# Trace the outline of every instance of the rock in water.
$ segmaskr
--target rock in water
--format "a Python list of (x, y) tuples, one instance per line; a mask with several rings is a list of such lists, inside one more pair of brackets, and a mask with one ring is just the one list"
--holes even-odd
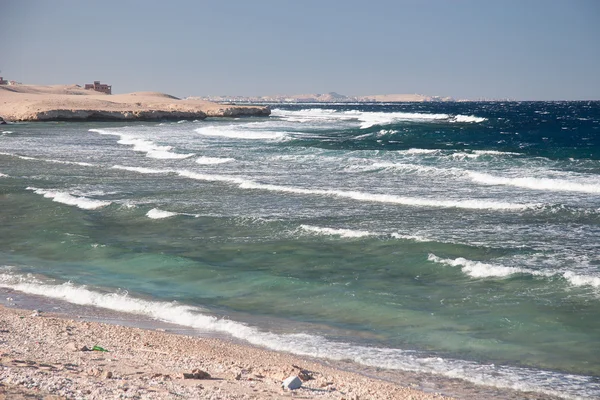
[(283, 381), (282, 385), (284, 389), (293, 390), (297, 389), (301, 387), (302, 383), (299, 377), (294, 375), (289, 377)]

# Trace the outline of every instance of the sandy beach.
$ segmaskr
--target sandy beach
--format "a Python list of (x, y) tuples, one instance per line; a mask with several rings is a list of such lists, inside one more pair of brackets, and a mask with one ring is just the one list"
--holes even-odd
[(210, 117), (266, 116), (270, 114), (269, 107), (225, 105), (199, 100), (182, 100), (167, 94), (155, 92), (138, 92), (125, 94), (109, 95), (91, 90), (87, 90), (77, 85), (53, 85), (49, 86), (31, 85), (0, 85), (0, 117), (8, 121), (40, 121), (85, 120), (108, 121), (202, 119)]
[[(1, 306), (0, 311), (0, 398), (81, 399), (137, 398), (142, 399), (278, 399), (293, 398), (312, 399), (442, 399), (449, 398), (435, 393), (428, 393), (330, 367), (318, 362), (303, 358), (238, 344), (225, 340), (170, 333), (170, 329), (151, 330), (70, 318), (64, 315)], [(302, 381), (301, 388), (291, 391), (282, 388), (282, 381), (291, 376), (298, 376)]]

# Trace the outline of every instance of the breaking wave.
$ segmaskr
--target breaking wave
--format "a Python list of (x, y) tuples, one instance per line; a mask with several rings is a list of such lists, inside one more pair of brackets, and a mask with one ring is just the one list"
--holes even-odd
[(481, 364), (475, 362), (437, 357), (424, 353), (393, 348), (372, 347), (328, 340), (322, 336), (302, 333), (278, 334), (263, 330), (243, 323), (204, 314), (204, 310), (198, 307), (169, 302), (152, 301), (137, 298), (121, 293), (102, 293), (68, 282), (61, 284), (49, 284), (29, 275), (24, 276), (9, 272), (0, 274), (0, 287), (8, 288), (31, 294), (58, 299), (74, 304), (96, 307), (139, 315), (204, 331), (225, 334), (252, 344), (299, 355), (335, 360), (350, 360), (359, 364), (383, 368), (434, 374), (461, 379), (478, 384), (524, 391), (533, 391), (568, 398), (584, 397), (593, 398), (600, 393), (600, 386), (592, 377), (526, 368), (489, 364)]
[(146, 153), (147, 157), (158, 159), (183, 159), (188, 158), (194, 155), (194, 153), (183, 154), (172, 152), (173, 146), (164, 146), (158, 145), (149, 140), (136, 137), (133, 135), (125, 134), (99, 129), (89, 129), (90, 132), (94, 132), (103, 135), (120, 136), (119, 144), (128, 145), (133, 147), (133, 151)]
[(437, 263), (455, 267), (460, 267), (463, 273), (474, 278), (504, 278), (516, 274), (524, 274), (541, 277), (560, 277), (567, 281), (571, 286), (590, 286), (596, 288), (600, 288), (600, 277), (587, 275), (578, 274), (572, 271), (545, 271), (535, 270), (528, 268), (512, 267), (469, 260), (461, 257), (454, 259), (444, 259), (430, 253), (427, 260)]
[(600, 183), (582, 183), (561, 179), (540, 178), (526, 177), (501, 177), (479, 172), (468, 171), (467, 173), (471, 180), (477, 183), (488, 185), (501, 185), (518, 187), (535, 190), (572, 192), (595, 193), (600, 193)]
[(195, 132), (202, 135), (207, 136), (219, 137), (231, 139), (264, 140), (281, 140), (286, 138), (286, 134), (281, 132), (261, 131), (252, 130), (247, 126), (241, 126), (239, 129), (237, 125), (229, 125), (227, 126), (209, 126), (195, 129)]
[(45, 198), (49, 198), (56, 202), (77, 207), (86, 210), (92, 210), (104, 207), (110, 205), (110, 201), (97, 200), (88, 198), (81, 196), (75, 196), (67, 192), (52, 190), (40, 189), (32, 187), (25, 188), (32, 191), (37, 194), (43, 195)]
[(307, 225), (301, 225), (299, 228), (303, 231), (317, 235), (332, 236), (338, 236), (344, 238), (382, 237), (390, 237), (396, 239), (409, 240), (419, 242), (431, 242), (431, 240), (418, 235), (409, 235), (401, 234), (396, 232), (389, 234), (360, 230), (345, 229), (322, 227)]
[(399, 122), (425, 122), (440, 121), (470, 123), (476, 123), (485, 121), (485, 118), (474, 116), (457, 115), (425, 113), (407, 112), (373, 112), (353, 110), (347, 111), (342, 111), (331, 109), (314, 108), (292, 111), (293, 110), (276, 109), (272, 110), (271, 116), (278, 117), (284, 120), (292, 122), (325, 122), (354, 121), (358, 122), (361, 129), (365, 129), (375, 126), (379, 126), (390, 125)]
[(196, 163), (204, 165), (211, 165), (227, 163), (235, 161), (235, 159), (233, 158), (228, 158), (210, 157), (202, 156), (202, 157), (197, 158)]
[(180, 176), (203, 181), (232, 183), (243, 189), (249, 189), (306, 195), (314, 195), (343, 198), (359, 201), (394, 204), (419, 207), (448, 208), (456, 208), (480, 210), (496, 210), (519, 211), (530, 209), (538, 209), (543, 205), (537, 204), (523, 204), (485, 200), (449, 200), (407, 197), (388, 194), (377, 194), (355, 191), (350, 191), (327, 189), (313, 189), (271, 184), (260, 183), (250, 180), (233, 176), (199, 173), (186, 170), (152, 170), (146, 171), (142, 168), (132, 167), (113, 166), (112, 168), (128, 170), (143, 173), (175, 173)]

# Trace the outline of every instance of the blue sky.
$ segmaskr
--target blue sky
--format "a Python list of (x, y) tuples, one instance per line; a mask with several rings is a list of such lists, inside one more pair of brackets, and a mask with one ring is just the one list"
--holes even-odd
[(0, 69), (5, 78), (33, 84), (79, 84), (99, 80), (112, 84), (115, 93), (146, 90), (161, 91), (179, 96), (200, 95), (263, 95), (337, 92), (348, 95), (415, 93), (463, 98), (509, 98), (527, 100), (600, 99), (600, 0), (532, 0), (476, 1), (462, 0), (329, 1), (325, 0), (187, 1), (3, 0), (0, 4)]

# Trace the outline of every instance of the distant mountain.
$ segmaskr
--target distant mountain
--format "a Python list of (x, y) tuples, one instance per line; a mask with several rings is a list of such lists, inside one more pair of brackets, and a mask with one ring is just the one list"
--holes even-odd
[(457, 101), (450, 97), (430, 96), (418, 94), (391, 94), (379, 95), (357, 96), (348, 96), (334, 92), (323, 94), (278, 95), (272, 96), (256, 96), (252, 97), (240, 96), (214, 96), (192, 97), (188, 99), (199, 99), (218, 102), (262, 102), (285, 103), (319, 103), (342, 102), (426, 102)]

